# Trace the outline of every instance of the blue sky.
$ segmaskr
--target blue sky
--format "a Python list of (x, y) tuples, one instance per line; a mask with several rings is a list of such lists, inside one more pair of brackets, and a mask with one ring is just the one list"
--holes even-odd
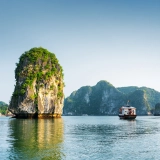
[(14, 77), (15, 63), (17, 63), (21, 54), (34, 47), (43, 47), (56, 54), (57, 57), (64, 70), (64, 79), (66, 86), (64, 90), (66, 97), (70, 95), (72, 91), (76, 90), (83, 86), (89, 85), (92, 86), (101, 80), (107, 80), (116, 87), (129, 86), (145, 86), (160, 91), (160, 77), (159, 73), (160, 69), (160, 0), (73, 0), (18, 0), (0, 0), (0, 76), (0, 100), (9, 103), (10, 98), (14, 89), (15, 80)]

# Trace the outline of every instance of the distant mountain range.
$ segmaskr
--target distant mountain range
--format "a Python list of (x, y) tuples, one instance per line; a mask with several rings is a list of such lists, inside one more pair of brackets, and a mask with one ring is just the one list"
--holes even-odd
[(98, 82), (95, 86), (86, 86), (82, 87), (76, 91), (72, 92), (70, 96), (65, 99), (63, 111), (63, 115), (117, 115), (120, 107), (124, 105), (126, 105), (127, 101), (129, 101), (129, 105), (133, 106), (137, 108), (137, 115), (146, 115), (154, 111), (155, 105), (160, 102), (160, 92), (156, 91), (153, 89), (145, 87), (135, 87), (137, 86), (121, 87), (115, 88), (113, 85), (106, 81), (103, 80)]

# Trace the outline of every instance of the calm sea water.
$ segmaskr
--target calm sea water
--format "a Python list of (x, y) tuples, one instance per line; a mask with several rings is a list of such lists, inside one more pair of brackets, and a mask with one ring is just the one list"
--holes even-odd
[(45, 160), (49, 159), (56, 160), (126, 160), (160, 160), (160, 117), (149, 116), (145, 116), (137, 117), (136, 120), (121, 120), (115, 116), (104, 116), (100, 117), (96, 116), (80, 116), (71, 117), (63, 117), (59, 119), (41, 119), (37, 120), (33, 119), (13, 119), (5, 117), (0, 117), (0, 160), (41, 160), (39, 159)]

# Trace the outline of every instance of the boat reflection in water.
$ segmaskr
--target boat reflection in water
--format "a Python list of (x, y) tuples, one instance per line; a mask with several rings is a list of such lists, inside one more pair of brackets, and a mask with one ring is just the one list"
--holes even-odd
[(9, 140), (11, 145), (9, 149), (10, 149), (8, 157), (10, 159), (39, 159), (50, 159), (59, 160), (64, 158), (64, 156), (62, 152), (63, 134), (64, 127), (63, 125), (63, 121), (62, 117), (57, 119), (14, 119), (10, 121), (10, 138)]

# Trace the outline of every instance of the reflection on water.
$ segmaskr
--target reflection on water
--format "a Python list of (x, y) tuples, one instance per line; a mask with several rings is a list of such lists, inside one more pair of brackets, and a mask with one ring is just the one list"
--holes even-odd
[(39, 120), (31, 119), (14, 119), (10, 121), (9, 125), (10, 133), (9, 138), (10, 136), (10, 142), (12, 145), (9, 152), (9, 159), (53, 159), (58, 160), (62, 159), (63, 155), (62, 151), (63, 133), (63, 119), (59, 118), (60, 119), (37, 119)]
[(106, 159), (113, 160), (156, 160), (160, 159), (159, 157), (160, 143), (160, 117), (148, 116), (137, 117), (136, 120), (131, 121), (125, 120), (119, 120), (119, 118), (115, 116), (105, 116), (101, 117), (95, 116), (73, 116), (71, 117), (67, 116), (60, 119), (16, 119), (0, 118), (0, 160), (17, 160), (21, 159), (26, 160), (49, 160), (47, 159), (56, 160), (102, 160)]

